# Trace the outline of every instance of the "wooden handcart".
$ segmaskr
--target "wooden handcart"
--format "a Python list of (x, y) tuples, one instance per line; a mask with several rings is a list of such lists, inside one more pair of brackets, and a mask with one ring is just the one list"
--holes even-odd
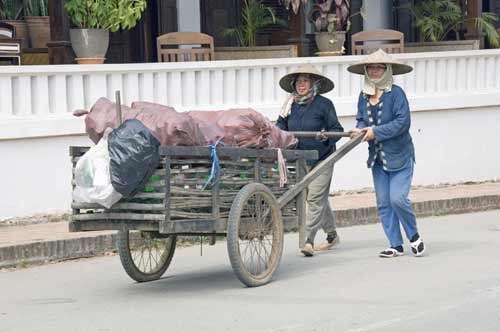
[[(306, 161), (317, 159), (317, 151), (282, 150), (288, 172), (288, 183), (280, 188), (276, 149), (253, 149), (220, 147), (216, 149), (220, 165), (220, 174), (208, 188), (202, 189), (209, 177), (212, 163), (210, 147), (160, 147), (161, 162), (148, 183), (134, 197), (121, 200), (109, 209), (93, 204), (72, 203), (72, 218), (69, 227), (71, 232), (110, 230), (118, 230), (118, 250), (123, 267), (130, 277), (139, 282), (152, 281), (160, 278), (169, 266), (175, 251), (177, 235), (206, 236), (213, 245), (217, 236), (226, 236), (228, 253), (233, 270), (241, 282), (248, 286), (259, 286), (269, 282), (279, 265), (283, 250), (284, 232), (299, 230), (299, 247), (304, 244), (306, 188), (324, 169), (331, 166), (362, 141), (362, 133), (351, 139), (326, 159), (322, 161), (310, 172), (306, 173)], [(78, 159), (90, 148), (86, 147), (70, 147), (70, 153), (74, 168)]]

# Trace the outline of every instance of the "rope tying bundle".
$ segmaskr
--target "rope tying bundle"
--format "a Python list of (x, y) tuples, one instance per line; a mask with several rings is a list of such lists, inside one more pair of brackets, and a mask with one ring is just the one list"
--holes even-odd
[(216, 149), (218, 144), (219, 144), (223, 137), (221, 137), (214, 143), (216, 144), (211, 144), (210, 143), (209, 148), (211, 148), (211, 155), (212, 163), (211, 172), (209, 177), (207, 181), (202, 188), (202, 190), (205, 190), (207, 186), (219, 178), (220, 174), (220, 167)]
[(277, 155), (278, 167), (280, 182), (280, 187), (283, 187), (287, 182), (287, 171), (286, 162), (283, 156), (282, 151), (279, 147), (277, 150)]

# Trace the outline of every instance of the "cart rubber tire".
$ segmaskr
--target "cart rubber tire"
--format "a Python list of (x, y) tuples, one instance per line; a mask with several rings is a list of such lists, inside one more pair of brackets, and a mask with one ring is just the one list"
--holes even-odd
[[(284, 234), (283, 224), (280, 211), (277, 200), (273, 194), (265, 185), (258, 183), (252, 183), (246, 185), (239, 191), (234, 200), (231, 207), (228, 219), (227, 234), (227, 245), (230, 261), (234, 272), (241, 282), (249, 287), (261, 286), (270, 282), (274, 273), (278, 267), (280, 262), (283, 250)], [(269, 221), (267, 217), (259, 219), (258, 215), (251, 218), (252, 222), (251, 225), (262, 225), (262, 229), (258, 229), (259, 226), (252, 226), (256, 229), (249, 229), (245, 234), (240, 234), (241, 218), (245, 212), (250, 213), (249, 206), (255, 206), (255, 211), (259, 210), (268, 212), (267, 215), (271, 217)], [(249, 262), (243, 257), (249, 248), (254, 254), (258, 255), (257, 270), (260, 265), (262, 260), (264, 271), (255, 273), (249, 269), (249, 264), (256, 266), (254, 262)], [(242, 251), (240, 247), (240, 241), (249, 241), (249, 245)], [(272, 234), (272, 241), (267, 240), (267, 227)], [(263, 246), (267, 242), (272, 246), (269, 252)], [(261, 260), (260, 253), (264, 253), (266, 257)], [(257, 204), (256, 196), (260, 198), (261, 203)], [(266, 208), (257, 208), (257, 205), (261, 207), (263, 203)], [(254, 261), (254, 256), (251, 252), (251, 260)], [(248, 237), (245, 239), (241, 237)]]
[[(137, 266), (130, 249), (130, 230), (118, 231), (118, 251), (122, 265), (128, 275), (134, 280), (138, 282), (145, 282), (159, 279), (166, 271), (170, 264), (174, 254), (176, 246), (176, 236), (172, 235), (167, 238), (162, 238), (160, 243), (164, 244), (164, 251), (159, 262), (156, 262), (155, 268), (148, 272), (142, 270)], [(151, 257), (149, 257), (150, 261), (151, 263)], [(148, 233), (147, 231), (142, 233)], [(143, 249), (142, 253), (144, 253)]]

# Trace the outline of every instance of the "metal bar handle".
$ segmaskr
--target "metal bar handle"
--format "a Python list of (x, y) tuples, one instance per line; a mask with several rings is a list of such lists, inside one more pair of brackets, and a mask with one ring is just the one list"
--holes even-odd
[(121, 97), (120, 92), (121, 91), (117, 90), (115, 92), (115, 100), (117, 115), (118, 126), (120, 126), (122, 124), (123, 120), (121, 106)]
[(328, 138), (333, 137), (350, 137), (352, 133), (348, 132), (318, 132), (310, 131), (312, 132), (306, 131), (290, 131), (297, 137), (314, 137), (312, 138), (318, 137), (321, 135), (323, 135)]
[(350, 151), (354, 148), (361, 143), (365, 133), (361, 132), (352, 137), (349, 141), (344, 144), (333, 153), (323, 160), (316, 165), (306, 176), (283, 194), (278, 200), (278, 204), (281, 209), (286, 205), (292, 200), (326, 169), (334, 164)]

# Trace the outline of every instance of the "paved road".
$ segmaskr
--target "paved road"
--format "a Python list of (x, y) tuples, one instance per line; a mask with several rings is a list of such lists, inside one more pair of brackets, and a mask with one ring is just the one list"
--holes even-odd
[(259, 288), (244, 288), (233, 275), (222, 241), (213, 247), (204, 247), (203, 258), (199, 254), (199, 247), (177, 250), (171, 268), (163, 279), (145, 284), (134, 283), (123, 271), (117, 256), (113, 256), (53, 264), (14, 271), (0, 271), (0, 331), (229, 331), (321, 331), (350, 332), (373, 331), (382, 332), (437, 331), (441, 332), (500, 331), (500, 211), (420, 219), (420, 228), (429, 248), (429, 256), (419, 258), (408, 255), (394, 259), (378, 259), (377, 252), (386, 246), (380, 225), (359, 226), (341, 229), (341, 248), (318, 255), (310, 259), (300, 257), (296, 251), (297, 235), (287, 235), (282, 263), (273, 283)]

